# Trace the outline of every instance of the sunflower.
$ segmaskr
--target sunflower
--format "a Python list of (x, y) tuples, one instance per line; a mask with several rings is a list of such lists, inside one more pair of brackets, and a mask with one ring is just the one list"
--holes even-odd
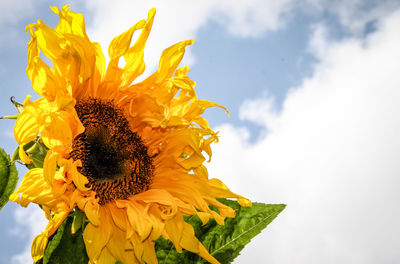
[[(164, 50), (160, 58), (158, 70), (141, 82), (133, 81), (146, 70), (143, 58), (145, 44), (150, 32), (155, 14), (154, 8), (149, 11), (147, 20), (142, 20), (111, 41), (108, 51), (110, 59), (107, 67), (99, 44), (90, 41), (86, 33), (83, 15), (69, 11), (67, 5), (61, 9), (50, 7), (60, 17), (58, 25), (53, 29), (40, 20), (27, 26), (31, 38), (28, 44), (28, 61), (27, 74), (39, 99), (32, 101), (28, 95), (23, 104), (24, 109), (18, 116), (14, 129), (15, 138), (19, 146), (19, 158), (26, 164), (32, 163), (32, 157), (24, 150), (33, 141), (41, 141), (46, 147), (47, 151), (42, 167), (31, 168), (25, 175), (21, 184), (10, 199), (26, 207), (31, 202), (40, 205), (49, 221), (47, 228), (32, 241), (32, 255), (34, 262), (42, 258), (49, 238), (72, 211), (77, 210), (84, 212), (89, 222), (84, 229), (83, 237), (90, 263), (113, 263), (117, 260), (126, 263), (156, 263), (155, 242), (160, 236), (171, 241), (179, 253), (184, 249), (195, 253), (212, 263), (219, 263), (208, 252), (195, 236), (193, 227), (184, 221), (184, 216), (195, 215), (205, 224), (211, 217), (222, 226), (226, 217), (234, 217), (234, 210), (216, 200), (216, 198), (236, 198), (242, 206), (252, 205), (248, 200), (231, 192), (219, 179), (209, 179), (205, 163), (205, 154), (211, 159), (210, 144), (218, 140), (217, 134), (209, 126), (207, 120), (200, 116), (208, 107), (223, 107), (215, 103), (198, 99), (194, 90), (195, 83), (187, 76), (190, 67), (178, 68), (186, 47), (195, 41), (191, 40), (180, 42)], [(131, 45), (132, 34), (138, 30), (142, 30), (135, 43)], [(52, 61), (52, 68), (41, 59), (40, 52)], [(125, 66), (119, 67), (119, 61), (123, 55)], [(219, 210), (210, 210), (211, 205)]]

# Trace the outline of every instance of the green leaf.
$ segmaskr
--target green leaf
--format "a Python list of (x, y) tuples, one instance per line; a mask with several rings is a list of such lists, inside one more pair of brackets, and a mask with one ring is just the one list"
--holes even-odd
[[(233, 208), (236, 212), (236, 217), (226, 219), (224, 227), (219, 225), (214, 220), (210, 220), (204, 227), (198, 217), (189, 217), (184, 219), (194, 227), (196, 236), (203, 244), (207, 249), (211, 255), (221, 262), (221, 264), (230, 263), (237, 257), (245, 245), (249, 243), (251, 239), (261, 232), (286, 206), (282, 204), (269, 204), (255, 203), (250, 207), (242, 207), (235, 201), (220, 199), (221, 202)], [(181, 254), (176, 251), (172, 243), (161, 238), (156, 241), (157, 256), (160, 264), (185, 263), (206, 263), (206, 261), (197, 255), (187, 251), (185, 251)]]
[(18, 174), (14, 163), (11, 163), (9, 157), (4, 150), (0, 148), (0, 211), (8, 201), (9, 200), (9, 196), (13, 193), (16, 187), (17, 181), (18, 183)]
[(36, 263), (51, 264), (67, 264), (88, 263), (89, 260), (87, 255), (83, 238), (83, 230), (82, 228), (76, 231), (75, 235), (72, 235), (71, 230), (72, 225), (73, 221), (72, 213), (60, 226), (55, 234), (51, 238), (46, 248), (44, 256), (42, 260)]

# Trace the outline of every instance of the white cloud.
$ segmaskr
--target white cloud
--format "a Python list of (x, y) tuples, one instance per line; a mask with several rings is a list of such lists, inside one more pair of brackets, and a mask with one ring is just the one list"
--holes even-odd
[(5, 25), (11, 25), (15, 24), (21, 20), (22, 19), (30, 15), (32, 15), (34, 8), (34, 2), (32, 1), (27, 1), (22, 5), (18, 5), (11, 1), (0, 1), (0, 10), (2, 10), (2, 14), (0, 18), (0, 28)]
[(221, 178), (231, 189), (256, 201), (268, 203), (285, 203), (289, 206), (272, 224), (243, 251), (236, 263), (396, 263), (400, 261), (398, 246), (400, 242), (400, 209), (399, 205), (400, 163), (398, 159), (400, 155), (400, 74), (400, 36), (398, 32), (400, 25), (400, 10), (379, 21), (377, 31), (364, 39), (349, 39), (334, 43), (325, 41), (322, 34), (315, 34), (312, 44), (319, 46), (318, 55), (320, 61), (311, 77), (304, 80), (301, 86), (291, 90), (284, 102), (281, 113), (271, 112), (270, 99), (266, 99), (264, 107), (260, 98), (253, 103), (247, 101), (241, 109), (242, 118), (263, 123), (268, 133), (254, 143), (249, 142), (248, 130), (227, 124), (219, 128), (221, 139), (214, 149), (213, 162), (209, 165), (210, 175)]
[(273, 123), (277, 116), (276, 106), (274, 101), (272, 97), (268, 96), (263, 96), (265, 97), (253, 100), (245, 100), (240, 107), (239, 112), (239, 116), (240, 120), (247, 120), (259, 125), (265, 126), (267, 123), (270, 127), (272, 123)]
[(331, 22), (333, 17), (344, 32), (361, 36), (365, 34), (366, 26), (371, 23), (384, 17), (393, 10), (394, 10), (400, 7), (400, 2), (397, 0), (374, 0), (370, 1), (358, 0), (306, 0), (299, 5), (306, 13), (314, 15)]
[(6, 0), (0, 2), (1, 17), (0, 15), (0, 33), (2, 37), (0, 39), (0, 45), (15, 43), (17, 41), (21, 40), (21, 32), (23, 32), (23, 27), (20, 28), (16, 28), (19, 22), (33, 15), (35, 11), (35, 6), (34, 1), (30, 0), (26, 1), (22, 4), (15, 4), (15, 2)]
[[(369, 3), (365, 1), (361, 0), (338, 0), (335, 4), (331, 5), (333, 13), (336, 13), (339, 19), (339, 21), (342, 25), (347, 27), (350, 31), (363, 33), (366, 24), (373, 21), (381, 18), (394, 9), (399, 7), (399, 1), (395, 0), (388, 0), (372, 2)], [(325, 0), (320, 2), (326, 2)]]
[(24, 264), (32, 262), (31, 251), (31, 245), (33, 238), (45, 230), (47, 223), (48, 222), (44, 216), (44, 212), (37, 206), (32, 204), (26, 208), (19, 208), (15, 210), (15, 217), (16, 225), (15, 229), (11, 231), (14, 235), (18, 236), (27, 241), (29, 241), (26, 245), (24, 251), (19, 254), (12, 256), (11, 263), (16, 264)]

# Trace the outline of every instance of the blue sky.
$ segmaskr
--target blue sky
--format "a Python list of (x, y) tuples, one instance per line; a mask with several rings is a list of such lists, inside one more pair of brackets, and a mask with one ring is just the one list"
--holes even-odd
[[(229, 108), (230, 118), (220, 109), (210, 109), (205, 115), (215, 129), (220, 131), (220, 142), (214, 148), (213, 161), (208, 165), (210, 176), (220, 178), (234, 191), (256, 201), (267, 203), (287, 203), (288, 207), (269, 228), (253, 240), (234, 263), (399, 263), (400, 212), (398, 191), (400, 170), (398, 159), (400, 152), (400, 103), (400, 34), (400, 1), (333, 1), (317, 0), (295, 1), (174, 1), (100, 1), (90, 0), (84, 3), (71, 1), (71, 10), (84, 13), (89, 36), (92, 41), (99, 41), (105, 51), (109, 41), (138, 20), (146, 17), (149, 8), (156, 7), (157, 14), (146, 52), (147, 74), (155, 70), (161, 50), (174, 43), (191, 37), (197, 41), (189, 48), (183, 63), (191, 67), (190, 77), (197, 82), (197, 93), (200, 98), (217, 102)], [(53, 2), (26, 0), (23, 5), (7, 0), (1, 0), (0, 5), (3, 14), (0, 18), (0, 115), (14, 114), (9, 97), (14, 96), (20, 101), (33, 92), (25, 73), (28, 35), (24, 31), (24, 26), (40, 18), (53, 27), (59, 18), (47, 8)], [(15, 204), (8, 204), (0, 213), (0, 225), (4, 229), (0, 243), (0, 263), (29, 263), (29, 249), (32, 238), (42, 230), (44, 221), (40, 211), (35, 204), (24, 210)], [(13, 121), (0, 119), (0, 144), (9, 154), (17, 147), (12, 135)], [(20, 178), (25, 171), (20, 167)]]

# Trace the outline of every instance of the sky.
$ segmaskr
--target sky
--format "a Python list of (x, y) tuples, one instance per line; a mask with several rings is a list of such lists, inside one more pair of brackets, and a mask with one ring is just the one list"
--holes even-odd
[[(221, 109), (210, 109), (205, 114), (212, 127), (219, 131), (220, 142), (213, 146), (213, 159), (207, 166), (211, 177), (218, 177), (233, 191), (247, 197), (254, 202), (287, 204), (287, 209), (246, 247), (234, 263), (308, 263), (400, 263), (400, 225), (400, 193), (397, 188), (400, 184), (400, 73), (400, 1), (314, 0), (182, 1), (71, 1), (71, 10), (84, 13), (89, 38), (102, 44), (104, 54), (110, 40), (147, 15), (149, 9), (154, 6), (158, 12), (145, 50), (146, 76), (155, 70), (162, 50), (179, 41), (192, 38), (197, 41), (188, 49), (181, 66), (187, 65), (191, 67), (190, 77), (197, 82), (196, 90), (199, 98), (217, 102), (227, 107), (230, 113), (229, 118)], [(47, 8), (55, 2), (27, 0), (21, 2), (0, 0), (0, 116), (16, 113), (8, 99), (12, 96), (22, 102), (27, 94), (35, 96), (25, 72), (27, 55), (26, 46), (28, 39), (24, 26), (40, 18), (53, 27), (59, 18)], [(30, 245), (33, 237), (43, 230), (45, 221), (40, 209), (34, 204), (25, 209), (9, 202), (0, 213), (0, 225), (3, 229), (0, 241), (0, 263), (30, 263)], [(12, 132), (14, 120), (0, 120), (0, 145), (10, 154), (17, 147)], [(20, 177), (27, 171), (19, 166)], [(58, 1), (59, 8), (68, 2)]]

